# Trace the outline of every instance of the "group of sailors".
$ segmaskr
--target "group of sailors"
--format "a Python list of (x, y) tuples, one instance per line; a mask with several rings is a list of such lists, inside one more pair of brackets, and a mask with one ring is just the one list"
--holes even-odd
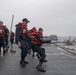
[[(11, 31), (10, 33), (8, 27), (4, 25), (2, 21), (0, 21), (0, 55), (1, 53), (1, 48), (3, 50), (3, 54), (6, 54), (4, 53), (8, 52), (9, 48), (9, 43), (10, 41), (11, 46), (10, 51), (14, 52), (16, 52), (12, 50), (12, 46), (14, 42), (14, 32)], [(10, 36), (10, 40), (9, 41), (9, 36)]]
[[(10, 33), (9, 30), (5, 25), (4, 26), (2, 21), (0, 21), (0, 53), (1, 51), (1, 47), (3, 47), (3, 52), (4, 54), (8, 51), (9, 47), (8, 43), (9, 44), (8, 40), (9, 41), (8, 39), (10, 39), (11, 44), (11, 48), (12, 52), (16, 52), (13, 50), (12, 50), (12, 44), (14, 44), (14, 36), (15, 38), (15, 42), (19, 47), (21, 50), (21, 55), (20, 64), (23, 68), (24, 67), (28, 64), (30, 63), (27, 61), (26, 62), (26, 57), (29, 51), (29, 54), (32, 49), (33, 53), (32, 57), (33, 55), (33, 58), (36, 51), (37, 55), (36, 53), (37, 58), (38, 56), (39, 62), (37, 66), (36, 69), (41, 72), (45, 72), (47, 71), (43, 68), (42, 64), (43, 66), (43, 63), (47, 62), (46, 57), (46, 55), (45, 48), (42, 48), (42, 44), (49, 42), (47, 41), (43, 41), (43, 28), (39, 28), (38, 31), (36, 27), (34, 27), (30, 30), (28, 30), (28, 23), (30, 23), (30, 21), (26, 18), (24, 18), (21, 23), (20, 21), (19, 23), (15, 25), (16, 28), (15, 35), (14, 32), (11, 31)], [(10, 38), (9, 37), (10, 35)]]

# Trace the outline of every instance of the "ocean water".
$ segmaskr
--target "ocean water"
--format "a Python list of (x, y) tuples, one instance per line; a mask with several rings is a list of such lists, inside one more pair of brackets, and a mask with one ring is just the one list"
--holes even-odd
[(66, 40), (64, 41), (68, 40), (72, 41), (75, 40), (76, 42), (76, 36), (58, 36), (58, 41), (62, 41)]
[[(72, 41), (75, 40), (76, 42), (76, 36), (56, 36), (58, 37), (58, 41), (62, 42), (68, 40)], [(45, 39), (50, 40), (50, 36), (46, 36), (47, 38)]]

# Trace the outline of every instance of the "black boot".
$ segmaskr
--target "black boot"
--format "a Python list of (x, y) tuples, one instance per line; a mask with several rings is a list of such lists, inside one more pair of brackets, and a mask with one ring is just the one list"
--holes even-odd
[(42, 66), (43, 62), (39, 62), (39, 65), (35, 68), (39, 71), (42, 72), (46, 72), (46, 70), (44, 70)]
[(44, 63), (48, 62), (45, 58)]
[(26, 63), (24, 62), (25, 56), (21, 56), (21, 60), (20, 62), (21, 66), (24, 66), (22, 67), (26, 66)]
[(30, 63), (24, 60), (25, 65), (26, 64), (28, 64)]
[(27, 65), (25, 63), (22, 59), (20, 62), (21, 66), (23, 66), (23, 67)]

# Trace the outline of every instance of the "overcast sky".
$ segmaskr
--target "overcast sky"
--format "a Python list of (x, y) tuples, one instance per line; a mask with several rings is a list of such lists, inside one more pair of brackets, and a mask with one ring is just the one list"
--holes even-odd
[(12, 15), (14, 14), (15, 18), (14, 16), (14, 22), (12, 30), (15, 31), (15, 23), (16, 25), (19, 21), (20, 23), (23, 18), (28, 18), (29, 21), (30, 19), (30, 23), (28, 24), (28, 28), (31, 29), (33, 27), (37, 27), (37, 30), (40, 26), (41, 27), (44, 29), (44, 35), (48, 35), (55, 34), (59, 36), (76, 36), (76, 0), (0, 0), (0, 20), (2, 20), (7, 27), (10, 28)]

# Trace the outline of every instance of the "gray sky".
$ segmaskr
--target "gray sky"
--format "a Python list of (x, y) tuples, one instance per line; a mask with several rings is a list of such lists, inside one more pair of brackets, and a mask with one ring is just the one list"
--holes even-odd
[(27, 18), (31, 21), (29, 25), (28, 23), (28, 28), (31, 29), (33, 27), (38, 27), (36, 28), (42, 27), (44, 30), (44, 35), (48, 35), (55, 34), (59, 36), (76, 36), (76, 0), (0, 0), (0, 21), (1, 19), (4, 23), (5, 24), (10, 28), (12, 14), (14, 14), (15, 18), (14, 17), (14, 22), (12, 30), (15, 31), (15, 23), (16, 25), (19, 21), (20, 23), (23, 18)]

